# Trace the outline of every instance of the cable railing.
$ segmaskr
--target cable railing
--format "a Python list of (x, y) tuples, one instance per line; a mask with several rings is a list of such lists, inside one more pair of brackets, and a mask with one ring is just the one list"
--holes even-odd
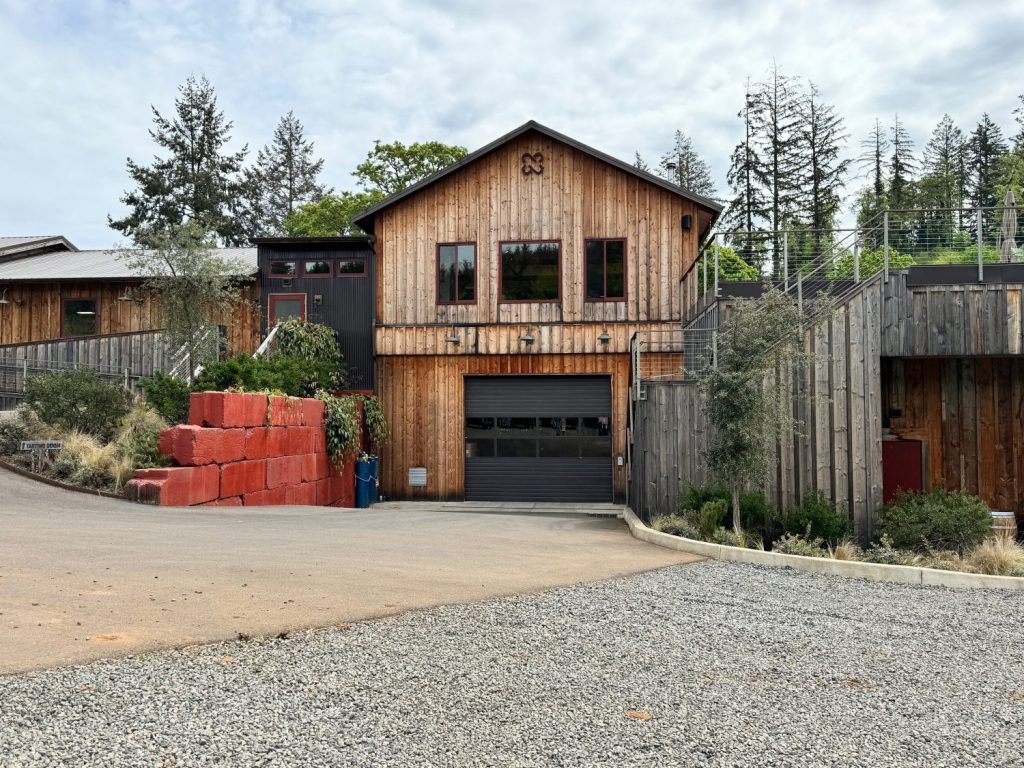
[[(633, 346), (636, 393), (639, 397), (643, 381), (694, 380), (703, 368), (716, 362), (715, 348), (719, 321), (718, 300), (723, 297), (723, 284), (729, 283), (729, 297), (760, 300), (765, 280), (794, 298), (801, 311), (830, 312), (856, 294), (866, 282), (881, 273), (887, 281), (892, 270), (920, 267), (970, 267), (970, 276), (982, 282), (993, 265), (1024, 261), (1024, 217), (1018, 217), (1015, 205), (981, 208), (888, 209), (854, 227), (823, 230), (804, 228), (768, 231), (725, 231), (714, 234), (695, 263), (681, 280), (684, 327), (679, 334), (650, 331), (636, 335)], [(951, 279), (969, 279), (965, 273), (952, 273)]]

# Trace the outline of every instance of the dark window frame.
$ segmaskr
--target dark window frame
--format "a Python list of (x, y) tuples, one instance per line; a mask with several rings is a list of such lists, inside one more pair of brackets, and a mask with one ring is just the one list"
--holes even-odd
[[(316, 258), (312, 259), (301, 259), (301, 276), (312, 279), (330, 278), (334, 277), (335, 273), (334, 259), (328, 258)], [(320, 262), (328, 264), (329, 268), (327, 272), (311, 273), (307, 271), (307, 264), (312, 262)]]
[[(583, 285), (583, 299), (585, 303), (603, 303), (626, 302), (628, 297), (628, 239), (624, 237), (611, 237), (609, 238), (585, 238), (583, 249), (583, 270), (584, 274)], [(594, 298), (588, 296), (589, 268), (587, 257), (587, 248), (589, 243), (599, 242), (604, 244), (604, 288), (605, 298)], [(621, 242), (623, 246), (623, 297), (607, 297), (607, 246), (608, 242)]]
[[(521, 240), (505, 240), (499, 241), (497, 254), (499, 271), (498, 276), (498, 304), (550, 304), (561, 303), (563, 298), (563, 239), (523, 239)], [(503, 248), (507, 245), (533, 245), (535, 244), (556, 244), (558, 248), (558, 276), (557, 280), (558, 292), (557, 298), (549, 299), (506, 300), (502, 298), (503, 290)]]
[[(478, 264), (478, 249), (476, 241), (464, 241), (460, 242), (437, 242), (435, 250), (435, 265), (437, 274), (436, 285), (436, 304), (443, 306), (469, 306), (478, 304), (479, 275)], [(455, 296), (459, 295), (458, 268), (458, 246), (473, 246), (474, 273), (473, 280), (473, 300), (441, 300), (441, 270), (440, 251), (442, 247), (452, 247), (456, 247), (456, 273)]]
[[(335, 275), (340, 278), (366, 278), (369, 272), (368, 265), (368, 258), (361, 256), (353, 256), (349, 257), (340, 257), (336, 259), (337, 266), (334, 271)], [(350, 262), (358, 262), (362, 264), (362, 271), (358, 272), (342, 272), (342, 265)]]
[[(99, 335), (101, 331), (100, 319), (101, 317), (99, 296), (63, 297), (62, 295), (60, 302), (61, 309), (60, 314), (60, 338), (85, 338), (91, 336)], [(95, 329), (92, 333), (84, 334), (75, 334), (65, 333), (66, 304), (72, 301), (92, 301), (95, 307), (95, 311), (93, 316), (95, 319)]]
[[(272, 279), (291, 279), (300, 277), (299, 264), (299, 260), (295, 259), (274, 259), (270, 261), (268, 268), (268, 277)], [(275, 264), (279, 264), (281, 263), (289, 263), (293, 264), (295, 268), (293, 272), (288, 274), (275, 273), (273, 270)]]
[[(525, 458), (574, 458), (578, 459), (599, 458), (609, 458), (614, 464), (616, 453), (616, 439), (614, 415), (584, 416), (573, 415), (561, 417), (513, 416), (463, 416), (463, 458), (502, 458), (506, 459)], [(570, 435), (550, 436), (542, 433), (541, 420), (547, 418), (576, 419), (576, 430)], [(497, 447), (500, 440), (534, 440), (534, 456), (519, 456), (503, 455)], [(513, 434), (501, 434), (500, 419), (534, 419), (534, 426), (526, 436)], [(553, 455), (543, 456), (541, 446), (542, 441), (563, 441), (567, 444), (572, 443), (576, 446), (575, 456)], [(492, 420), (493, 426), (488, 437), (466, 435), (469, 428), (466, 422), (472, 418)], [(483, 456), (465, 456), (465, 444), (471, 440), (478, 444), (484, 441), (491, 443), (490, 452)], [(585, 434), (584, 419), (607, 419), (607, 434)], [(584, 446), (589, 441), (607, 441), (607, 457), (603, 451), (599, 454), (592, 453), (588, 454)]]
[(267, 296), (267, 325), (268, 329), (274, 326), (273, 314), (274, 304), (280, 300), (293, 300), (297, 299), (301, 300), (302, 306), (302, 319), (306, 320), (308, 316), (307, 293), (269, 293)]

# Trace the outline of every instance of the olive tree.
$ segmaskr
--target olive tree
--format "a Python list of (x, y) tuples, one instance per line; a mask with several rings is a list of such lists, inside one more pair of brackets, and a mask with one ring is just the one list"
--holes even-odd
[(224, 312), (234, 307), (241, 299), (241, 283), (253, 269), (240, 260), (222, 257), (215, 248), (213, 236), (197, 223), (189, 222), (158, 229), (147, 229), (138, 233), (135, 239), (141, 247), (123, 250), (118, 255), (134, 274), (144, 279), (144, 287), (157, 301), (165, 334), (170, 345), (184, 350), (190, 373), (200, 364), (208, 361), (214, 351), (203, 339), (205, 332), (214, 325)]
[(812, 321), (823, 303), (811, 304), (803, 314), (794, 298), (767, 284), (760, 299), (742, 299), (735, 302), (717, 335), (717, 362), (702, 374), (699, 385), (706, 403), (710, 432), (704, 458), (714, 473), (731, 488), (733, 527), (738, 534), (742, 531), (739, 498), (744, 486), (765, 482), (774, 464), (776, 442), (785, 430), (795, 427), (786, 372), (805, 361), (802, 327)]

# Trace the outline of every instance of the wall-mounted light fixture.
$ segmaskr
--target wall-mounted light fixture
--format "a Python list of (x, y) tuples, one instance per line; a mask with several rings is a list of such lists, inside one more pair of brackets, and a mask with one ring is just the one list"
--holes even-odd
[(133, 302), (139, 305), (144, 304), (145, 299), (137, 295), (132, 287), (126, 287), (124, 293), (118, 297), (118, 301), (125, 302)]
[(519, 337), (519, 341), (529, 345), (533, 345), (535, 338), (531, 331), (528, 329), (525, 335)]
[(597, 339), (599, 343), (603, 344), (607, 344), (611, 341), (611, 337), (605, 329)]
[(8, 299), (7, 296), (8, 289), (5, 287), (0, 295), (0, 306), (11, 304), (19, 307), (23, 305), (24, 301), (20, 299)]
[(453, 325), (450, 332), (445, 338), (446, 343), (456, 346), (460, 345), (460, 338), (456, 335), (455, 328)]

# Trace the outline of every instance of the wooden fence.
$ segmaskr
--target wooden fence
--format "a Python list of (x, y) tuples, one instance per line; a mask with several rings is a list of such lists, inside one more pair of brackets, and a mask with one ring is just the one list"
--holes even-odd
[[(806, 345), (812, 359), (802, 370), (780, 372), (792, 394), (793, 413), (799, 428), (783, 436), (775, 447), (775, 469), (763, 492), (777, 507), (784, 509), (818, 489), (851, 515), (857, 536), (865, 541), (872, 533), (872, 520), (882, 501), (880, 342), (878, 331), (882, 300), (881, 282), (874, 279), (843, 303), (831, 317), (806, 333)], [(681, 487), (708, 482), (714, 476), (702, 459), (708, 435), (704, 404), (696, 384), (683, 382), (645, 382), (642, 388), (646, 398), (633, 402), (630, 504), (647, 519), (673, 512)]]

